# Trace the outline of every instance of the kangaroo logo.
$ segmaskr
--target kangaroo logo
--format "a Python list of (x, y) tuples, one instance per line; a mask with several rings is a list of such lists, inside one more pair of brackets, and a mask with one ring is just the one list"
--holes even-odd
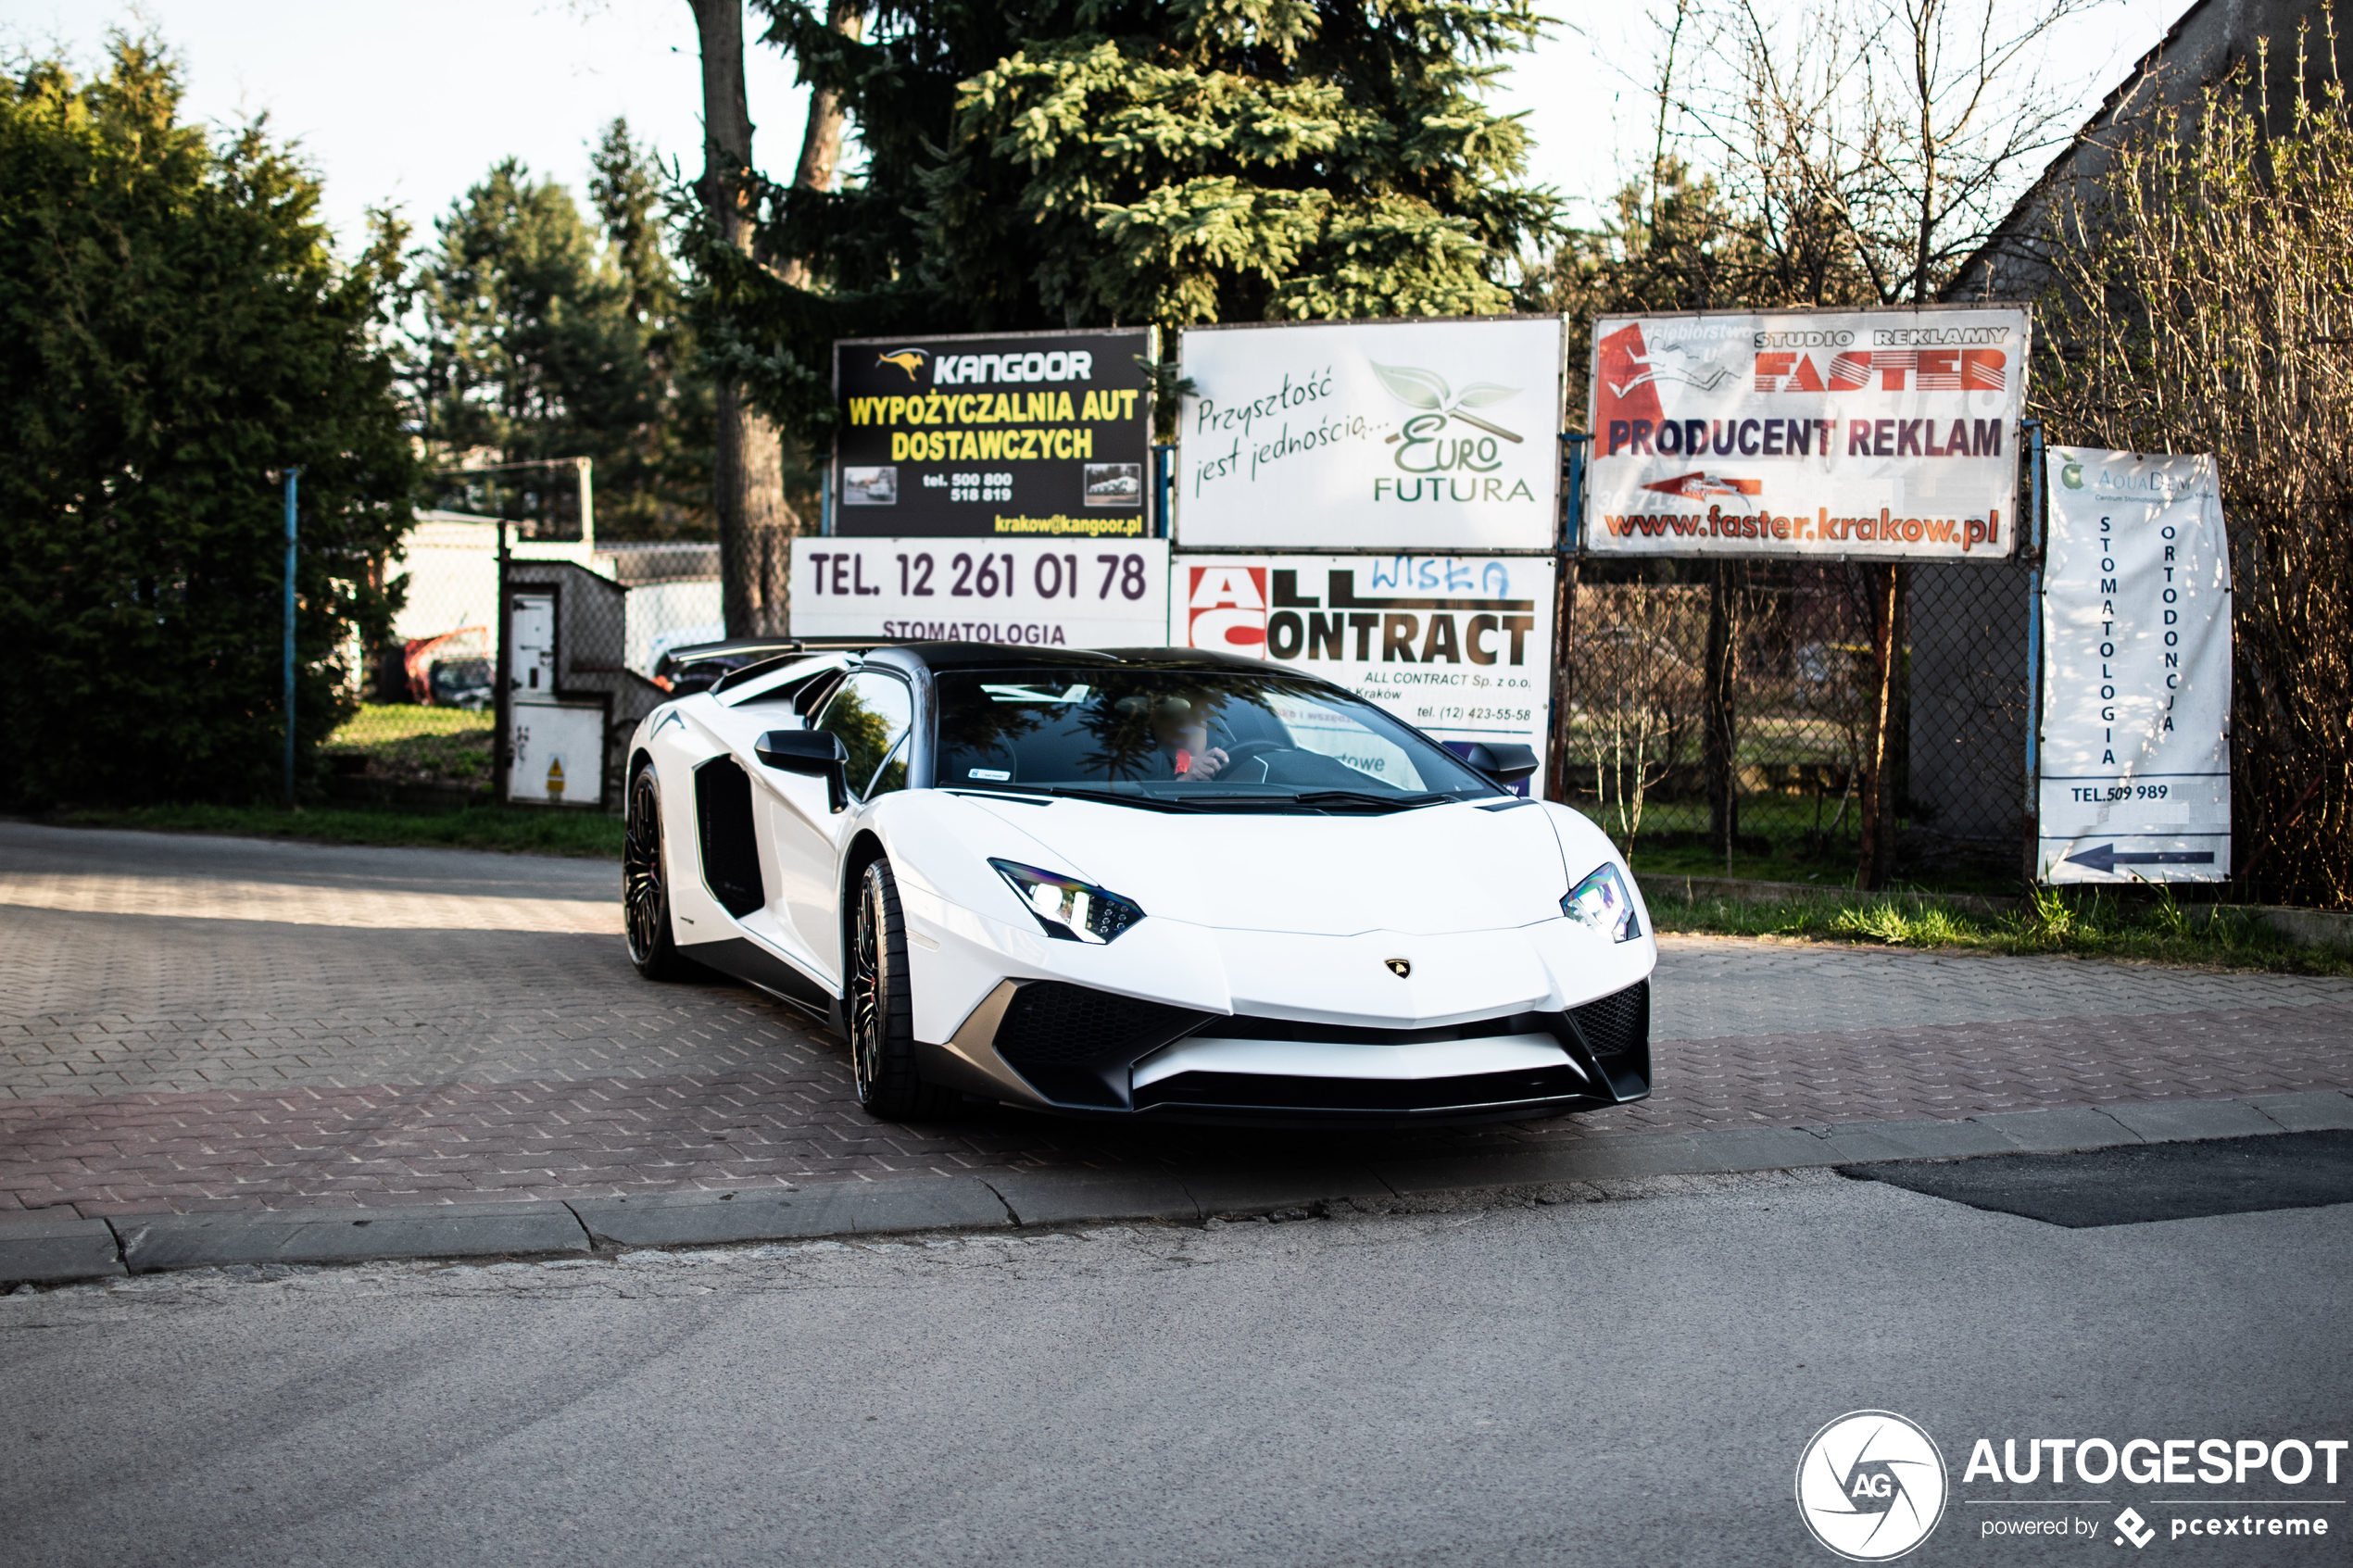
[(911, 347), (877, 356), (877, 365), (888, 364), (901, 369), (912, 382), (916, 380), (918, 371), (928, 356), (928, 351), (918, 347)]

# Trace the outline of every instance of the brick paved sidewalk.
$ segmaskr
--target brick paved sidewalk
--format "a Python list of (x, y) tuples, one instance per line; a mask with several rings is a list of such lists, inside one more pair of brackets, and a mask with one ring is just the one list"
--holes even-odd
[(1778, 1126), (2295, 1091), (2353, 1085), (2353, 1003), (2097, 1020), (2045, 1020), (1660, 1042), (1660, 1092), (1646, 1103), (1540, 1123), (1371, 1135), (1112, 1129), (1001, 1110), (936, 1127), (878, 1124), (859, 1112), (837, 1059), (798, 1069), (635, 1078), (47, 1097), (0, 1104), (0, 1210), (70, 1208), (85, 1217), (162, 1211), (451, 1201), (485, 1197), (577, 1198), (892, 1176), (1066, 1168), (1149, 1170), (1219, 1155), (1462, 1152), (1505, 1144), (1541, 1145), (1607, 1133)]
[(516, 857), (321, 848), (129, 834), (80, 834), (0, 823), (0, 941), (14, 957), (0, 993), (0, 1210), (101, 1214), (592, 1196), (1005, 1170), (1147, 1168), (1205, 1157), (1463, 1150), (1635, 1132), (1768, 1126), (2353, 1086), (2353, 984), (2284, 977), (1705, 940), (1667, 943), (1659, 976), (1658, 1095), (1640, 1106), (1538, 1124), (1378, 1135), (1118, 1129), (1001, 1111), (929, 1128), (878, 1124), (856, 1109), (839, 1045), (759, 994), (730, 986), (655, 986), (638, 980), (606, 929), (611, 867)]

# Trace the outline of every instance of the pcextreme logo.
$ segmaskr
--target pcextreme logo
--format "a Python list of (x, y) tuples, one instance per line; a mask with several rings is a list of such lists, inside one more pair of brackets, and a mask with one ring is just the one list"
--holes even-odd
[(1877, 1563), (1904, 1556), (1927, 1538), (1942, 1517), (1947, 1495), (1947, 1476), (1941, 1454), (1928, 1433), (1907, 1418), (1891, 1411), (1866, 1410), (1844, 1414), (1821, 1428), (1806, 1446), (1797, 1467), (1796, 1499), (1806, 1527), (1826, 1549), (1848, 1561)]

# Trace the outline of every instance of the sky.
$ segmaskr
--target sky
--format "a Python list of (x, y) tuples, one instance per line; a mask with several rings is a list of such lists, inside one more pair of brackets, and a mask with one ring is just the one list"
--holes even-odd
[[(99, 64), (109, 27), (153, 28), (184, 61), (190, 117), (226, 126), (264, 112), (279, 135), (295, 137), (325, 180), (325, 213), (346, 247), (362, 237), (370, 207), (397, 205), (421, 232), (497, 160), (510, 155), (585, 194), (589, 145), (616, 114), (692, 176), (700, 166), (699, 83), (695, 30), (686, 0), (404, 0), (392, 6), (335, 0), (146, 0), (135, 8), (107, 0), (0, 0), (0, 52), (58, 52), (84, 69)], [(1520, 57), (1492, 100), (1504, 112), (1526, 112), (1536, 144), (1531, 174), (1572, 199), (1574, 219), (1590, 219), (1649, 135), (1654, 110), (1642, 89), (1657, 32), (1644, 6), (1551, 2), (1543, 7), (1562, 17), (1533, 53)], [(2190, 0), (2108, 0), (2057, 39), (2050, 52), (2061, 95), (2080, 103), (2079, 122)], [(747, 66), (758, 166), (786, 173), (797, 157), (806, 98), (779, 51), (755, 44)]]

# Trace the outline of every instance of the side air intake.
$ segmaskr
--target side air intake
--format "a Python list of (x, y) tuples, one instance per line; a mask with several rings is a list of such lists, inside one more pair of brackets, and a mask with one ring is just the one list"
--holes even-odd
[(706, 885), (720, 905), (739, 920), (763, 907), (766, 897), (758, 856), (750, 782), (734, 758), (723, 756), (700, 766), (695, 773), (695, 790), (701, 864)]

